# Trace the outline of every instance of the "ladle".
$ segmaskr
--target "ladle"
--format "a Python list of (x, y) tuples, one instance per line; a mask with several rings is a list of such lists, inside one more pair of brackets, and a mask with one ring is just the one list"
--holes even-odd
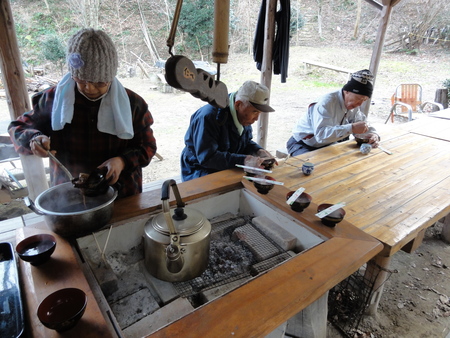
[(36, 140), (34, 140), (39, 147), (46, 151), (48, 156), (63, 170), (70, 180), (71, 181), (73, 182), (74, 178), (73, 177), (69, 171), (50, 151), (50, 150), (45, 149), (42, 143)]
[(35, 141), (40, 147), (46, 151), (48, 156), (63, 170), (70, 180), (74, 186), (82, 191), (83, 195), (92, 197), (105, 194), (108, 190), (109, 184), (108, 185), (109, 180), (106, 179), (107, 168), (97, 168), (88, 175), (81, 181), (79, 177), (78, 178), (74, 178), (67, 168), (62, 164), (50, 150), (46, 150), (42, 144), (42, 143), (35, 140)]

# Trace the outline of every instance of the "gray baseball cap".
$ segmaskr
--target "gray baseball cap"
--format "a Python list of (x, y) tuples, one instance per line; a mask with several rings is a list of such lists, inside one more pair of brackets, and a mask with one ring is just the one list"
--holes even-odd
[(239, 89), (236, 95), (236, 100), (244, 100), (248, 101), (257, 109), (262, 112), (274, 112), (274, 109), (268, 105), (269, 99), (269, 90), (266, 86), (253, 81), (246, 81)]

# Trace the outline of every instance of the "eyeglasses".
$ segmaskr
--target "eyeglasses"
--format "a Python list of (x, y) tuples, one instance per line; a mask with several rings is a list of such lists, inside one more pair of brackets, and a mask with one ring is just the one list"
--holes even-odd
[(111, 82), (93, 82), (82, 80), (76, 77), (72, 77), (73, 80), (77, 83), (81, 85), (85, 86), (88, 84), (89, 84), (99, 89), (104, 88), (110, 85)]

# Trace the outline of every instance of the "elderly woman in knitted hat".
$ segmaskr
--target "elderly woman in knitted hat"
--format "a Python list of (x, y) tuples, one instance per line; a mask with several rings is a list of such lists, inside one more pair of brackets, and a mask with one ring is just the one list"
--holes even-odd
[[(32, 111), (26, 113), (10, 124), (8, 130), (17, 151), (22, 154), (33, 154), (47, 158), (47, 150), (51, 150), (71, 173), (73, 177), (78, 177), (80, 173), (89, 173), (98, 168), (107, 168), (106, 177), (111, 185), (119, 182), (119, 198), (142, 192), (142, 168), (148, 165), (156, 152), (156, 143), (151, 127), (153, 119), (146, 102), (137, 94), (123, 87), (116, 77), (118, 66), (118, 58), (116, 49), (110, 37), (102, 31), (91, 29), (82, 29), (72, 36), (68, 43), (67, 60), (69, 71), (57, 85), (34, 95), (32, 99)], [(50, 167), (51, 184), (55, 185), (68, 181), (68, 176), (51, 160)]]
[(375, 148), (378, 147), (379, 137), (376, 133), (374, 128), (368, 125), (366, 121), (366, 116), (358, 109), (362, 104), (371, 97), (373, 89), (373, 81), (374, 77), (370, 71), (365, 69), (351, 74), (350, 80), (339, 90), (325, 95), (319, 98), (318, 101), (309, 105), (307, 113), (302, 116), (293, 130), (293, 134), (287, 143), (287, 148), (290, 155), (295, 156), (338, 142), (348, 140), (350, 134), (364, 134), (369, 139), (369, 143)]

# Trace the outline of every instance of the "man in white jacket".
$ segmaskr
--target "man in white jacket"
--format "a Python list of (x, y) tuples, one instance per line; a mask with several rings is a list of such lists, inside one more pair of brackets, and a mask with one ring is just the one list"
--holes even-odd
[(302, 116), (294, 128), (292, 136), (287, 143), (287, 148), (291, 157), (339, 142), (347, 140), (350, 134), (365, 134), (373, 148), (378, 147), (379, 137), (376, 133), (374, 128), (368, 125), (365, 114), (361, 112), (359, 108), (365, 101), (371, 97), (373, 90), (373, 74), (368, 70), (362, 70), (352, 74), (350, 79), (340, 90), (326, 94), (313, 103), (308, 108), (308, 112)]

